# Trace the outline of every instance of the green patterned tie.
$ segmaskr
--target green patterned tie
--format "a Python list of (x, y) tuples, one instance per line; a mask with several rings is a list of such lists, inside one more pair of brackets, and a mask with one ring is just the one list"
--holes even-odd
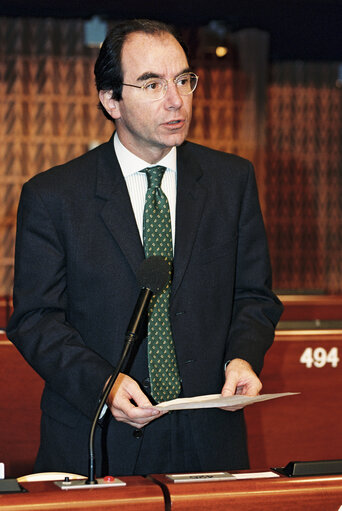
[(156, 255), (165, 257), (169, 264), (170, 279), (161, 294), (152, 297), (149, 307), (148, 316), (148, 362), (152, 397), (158, 402), (174, 399), (179, 395), (181, 388), (176, 356), (172, 335), (169, 313), (169, 303), (171, 287), (173, 259), (172, 236), (170, 214), (168, 201), (166, 196), (160, 188), (163, 175), (166, 169), (162, 166), (155, 166), (142, 170), (147, 174), (148, 186), (145, 200), (143, 233), (145, 254), (146, 258)]

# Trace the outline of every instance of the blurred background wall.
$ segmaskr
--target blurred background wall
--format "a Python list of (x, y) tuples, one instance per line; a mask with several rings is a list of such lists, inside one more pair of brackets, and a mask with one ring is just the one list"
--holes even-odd
[(282, 293), (342, 294), (342, 148), (342, 44), (341, 33), (342, 5), (339, 0), (249, 0), (217, 2), (172, 2), (163, 7), (155, 2), (113, 2), (88, 0), (84, 5), (75, 0), (57, 0), (50, 6), (42, 0), (33, 0), (28, 3), (4, 0), (0, 9), (0, 296), (10, 296), (12, 292), (16, 210), (22, 184), (33, 175), (77, 156), (110, 137), (113, 127), (98, 110), (92, 68), (98, 51), (90, 30), (98, 28), (99, 37), (117, 21), (129, 17), (150, 17), (175, 24), (189, 46), (192, 65), (201, 78), (194, 96), (194, 115), (189, 138), (193, 141), (249, 158), (255, 165), (260, 197), (269, 240), (275, 289)]

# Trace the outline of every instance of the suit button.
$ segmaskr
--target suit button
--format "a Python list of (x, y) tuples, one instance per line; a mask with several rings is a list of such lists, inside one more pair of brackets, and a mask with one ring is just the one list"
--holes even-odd
[(142, 384), (144, 388), (144, 389), (148, 390), (150, 387), (150, 380), (148, 377), (144, 379), (142, 383)]
[(142, 437), (143, 435), (143, 431), (138, 429), (136, 429), (135, 431), (134, 429), (133, 436), (138, 439)]

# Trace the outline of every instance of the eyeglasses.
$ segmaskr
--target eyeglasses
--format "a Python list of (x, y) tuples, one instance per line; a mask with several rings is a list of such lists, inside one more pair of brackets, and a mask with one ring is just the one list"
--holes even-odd
[(162, 99), (165, 95), (167, 90), (169, 81), (173, 81), (177, 88), (178, 92), (181, 96), (185, 96), (191, 94), (196, 88), (198, 81), (198, 77), (195, 73), (191, 72), (182, 73), (182, 74), (171, 80), (168, 80), (164, 78), (152, 78), (147, 80), (140, 86), (126, 83), (122, 83), (122, 85), (138, 88), (142, 90), (145, 98), (152, 101), (158, 100)]

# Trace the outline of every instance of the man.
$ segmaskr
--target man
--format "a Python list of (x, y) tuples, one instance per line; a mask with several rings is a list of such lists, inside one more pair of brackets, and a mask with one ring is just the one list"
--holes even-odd
[[(14, 295), (15, 309), (8, 328), (8, 336), (46, 382), (42, 400), (41, 444), (36, 463), (37, 471), (56, 470), (87, 473), (88, 430), (100, 396), (120, 356), (126, 328), (139, 292), (135, 274), (146, 253), (144, 206), (150, 168), (162, 167), (164, 173), (160, 191), (170, 212), (172, 229), (173, 275), (167, 315), (172, 333), (171, 345), (179, 388), (174, 394), (186, 397), (221, 392), (226, 396), (239, 393), (257, 395), (262, 385), (257, 375), (262, 367), (264, 354), (272, 342), (282, 306), (270, 290), (271, 277), (265, 236), (252, 167), (246, 160), (185, 142), (191, 118), (192, 96), (198, 78), (192, 73), (183, 47), (166, 25), (145, 20), (135, 20), (118, 24), (106, 38), (95, 67), (96, 80), (101, 106), (107, 117), (115, 121), (116, 132), (113, 139), (75, 160), (37, 176), (24, 185), (19, 208)], [(167, 415), (155, 409), (152, 379), (149, 373), (151, 316), (147, 335), (143, 338), (125, 374), (121, 374), (107, 401), (109, 409), (96, 436), (97, 475), (108, 472), (116, 475), (246, 468), (248, 464), (243, 413), (217, 409), (173, 412)]]

